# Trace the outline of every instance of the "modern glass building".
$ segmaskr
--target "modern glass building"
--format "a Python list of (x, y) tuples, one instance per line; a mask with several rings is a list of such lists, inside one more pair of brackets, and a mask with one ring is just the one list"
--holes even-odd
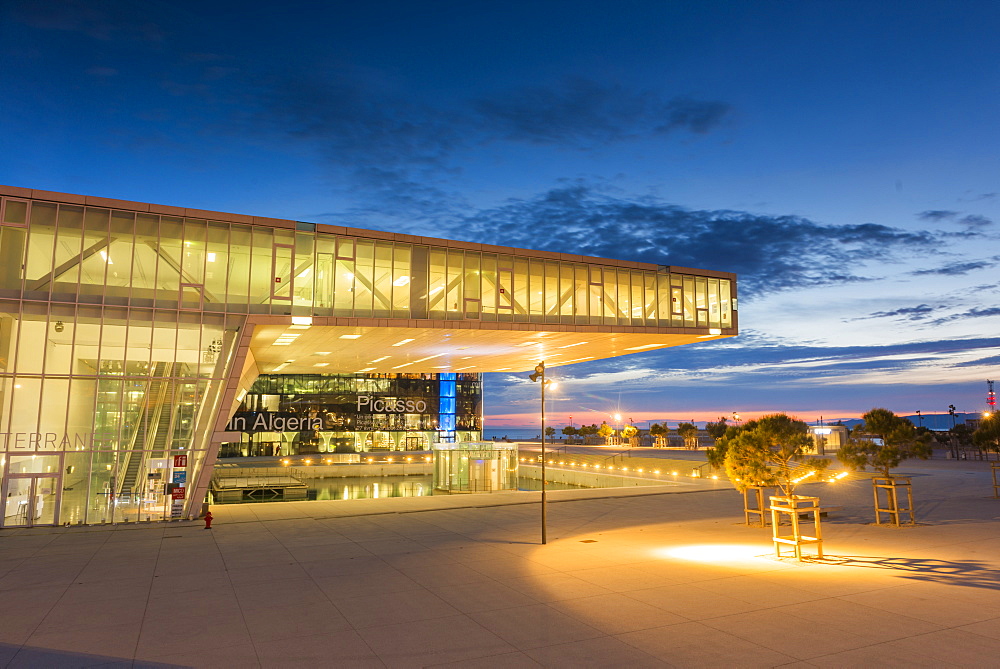
[(529, 370), (542, 359), (549, 367), (737, 335), (736, 278), (728, 273), (443, 240), (317, 224), (0, 186), (0, 526), (101, 522), (199, 513), (221, 444), (242, 443), (245, 434), (229, 424), (260, 375), (343, 375), (374, 379), (426, 374), (453, 375)]
[(479, 373), (397, 373), (391, 374), (318, 375), (260, 375), (250, 388), (228, 426), (230, 431), (243, 433), (240, 441), (221, 444), (219, 458), (286, 456), (383, 451), (430, 451), (434, 443), (477, 442), (482, 435), (482, 386)]

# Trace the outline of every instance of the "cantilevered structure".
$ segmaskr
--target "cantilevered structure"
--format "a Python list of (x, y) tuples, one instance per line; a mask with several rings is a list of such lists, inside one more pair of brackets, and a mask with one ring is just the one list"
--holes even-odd
[[(126, 516), (196, 515), (200, 510), (220, 443), (234, 439), (227, 423), (258, 374), (460, 374), (529, 370), (542, 359), (551, 367), (737, 335), (736, 277), (730, 273), (520, 249), (318, 224), (0, 186), (0, 455), (2, 526), (102, 522)], [(150, 497), (148, 490), (164, 490), (170, 482), (170, 494)]]

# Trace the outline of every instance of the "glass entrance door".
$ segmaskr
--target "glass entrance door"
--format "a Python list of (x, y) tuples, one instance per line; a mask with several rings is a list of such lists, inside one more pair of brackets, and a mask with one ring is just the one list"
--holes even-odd
[(0, 489), (2, 512), (2, 527), (29, 527), (39, 525), (54, 525), (58, 523), (62, 486), (62, 455), (48, 454), (12, 455), (8, 463), (7, 474)]
[(38, 475), (13, 475), (7, 481), (7, 490), (4, 500), (3, 527), (30, 527), (38, 525), (55, 525), (57, 521), (58, 503), (58, 474), (42, 474)]

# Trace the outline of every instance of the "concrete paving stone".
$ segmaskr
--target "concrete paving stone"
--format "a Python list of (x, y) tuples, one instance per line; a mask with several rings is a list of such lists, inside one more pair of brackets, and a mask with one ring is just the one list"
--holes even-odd
[(365, 628), (357, 632), (388, 667), (421, 667), (497, 656), (516, 651), (514, 647), (466, 616), (460, 615)]
[(674, 667), (773, 667), (794, 662), (796, 658), (777, 652), (769, 648), (707, 626), (698, 622), (687, 622), (617, 635), (617, 639), (649, 654)]
[(948, 626), (959, 626), (991, 619), (1000, 609), (1000, 590), (965, 586), (961, 577), (955, 577), (952, 584), (940, 583), (912, 583), (868, 592), (842, 596), (841, 599), (874, 608)]
[(398, 569), (403, 569), (413, 567), (422, 567), (456, 563), (460, 562), (453, 557), (441, 551), (430, 550), (426, 547), (422, 547), (421, 549), (410, 552), (384, 554), (379, 556), (384, 562)]
[(381, 594), (370, 594), (337, 600), (336, 606), (353, 626), (358, 629), (367, 627), (391, 625), (408, 621), (422, 620), (454, 616), (458, 611), (446, 602), (424, 588), (417, 590), (406, 590)]
[(524, 652), (542, 666), (548, 667), (583, 668), (591, 668), (627, 667), (631, 669), (656, 668), (670, 667), (668, 663), (614, 637), (599, 637), (563, 644), (559, 644), (528, 650)]
[(901, 615), (880, 615), (876, 609), (833, 598), (813, 602), (753, 611), (748, 613), (705, 619), (704, 624), (754, 642), (795, 658), (808, 660), (815, 657), (844, 651), (859, 646), (865, 646), (934, 631), (941, 626)]
[(0, 667), (7, 667), (8, 663), (13, 659), (22, 648), (21, 644), (9, 644), (0, 642)]
[(376, 572), (383, 572), (398, 573), (398, 571), (375, 556), (359, 556), (348, 558), (334, 558), (296, 564), (297, 571), (316, 579), (338, 576)]
[(109, 600), (133, 598), (141, 596), (145, 600), (154, 584), (154, 579), (143, 576), (139, 577), (130, 577), (124, 576), (114, 582), (72, 583), (65, 589), (63, 596), (59, 600), (60, 604), (75, 603), (88, 603)]
[(320, 589), (316, 587), (316, 582), (311, 578), (305, 577), (296, 579), (269, 580), (263, 579), (257, 583), (242, 583), (232, 587), (240, 606), (243, 610), (255, 608), (283, 607), (295, 604), (308, 604), (330, 601)]
[(660, 583), (660, 579), (655, 579), (647, 572), (631, 566), (619, 566), (615, 567), (604, 567), (573, 570), (567, 573), (573, 576), (615, 592), (619, 592), (649, 588), (651, 585)]
[(813, 658), (809, 661), (825, 666), (832, 666), (839, 659), (843, 658), (849, 661), (852, 657), (859, 661), (864, 657), (866, 663), (876, 664), (893, 662), (897, 666), (903, 666), (895, 660), (900, 657), (913, 662), (913, 666), (956, 666), (963, 667), (996, 665), (996, 660), (984, 662), (985, 657), (1000, 658), (1000, 640), (982, 636), (958, 629), (943, 629), (934, 632), (916, 635), (866, 648), (843, 652), (835, 656), (820, 658)]
[(426, 587), (443, 586), (492, 581), (494, 577), (464, 565), (456, 563), (447, 563), (443, 564), (434, 564), (416, 567), (407, 567), (398, 569), (402, 574)]
[(348, 543), (341, 543), (291, 547), (288, 553), (298, 562), (311, 562), (320, 560), (357, 557), (369, 557), (374, 554), (363, 544), (350, 542)]
[(244, 619), (239, 609), (224, 613), (182, 612), (178, 603), (178, 615), (153, 619), (148, 616), (143, 620), (136, 649), (136, 658), (151, 661), (173, 662), (167, 656), (179, 653), (195, 653), (199, 651), (211, 651), (217, 648), (239, 646), (252, 649), (251, 639)]
[(603, 632), (574, 618), (547, 604), (534, 604), (509, 609), (475, 612), (468, 616), (515, 647), (521, 650), (603, 636)]
[(276, 639), (315, 635), (352, 629), (351, 625), (335, 605), (329, 602), (311, 602), (289, 605), (242, 609), (243, 616), (251, 636), (255, 644)]
[(445, 601), (459, 611), (467, 613), (511, 608), (539, 603), (539, 601), (529, 595), (495, 581), (486, 581), (428, 588), (431, 592)]
[(989, 619), (974, 623), (961, 626), (957, 628), (961, 630), (989, 637), (995, 639), (1000, 639), (1000, 618), (994, 617)]
[(426, 547), (417, 542), (410, 539), (402, 538), (384, 539), (369, 539), (358, 541), (358, 546), (362, 547), (373, 555), (386, 556), (397, 554), (403, 554), (426, 551)]
[(21, 646), (32, 635), (51, 610), (51, 605), (23, 605), (17, 608), (10, 607), (4, 602), (0, 612), (0, 643)]
[(573, 617), (579, 621), (599, 629), (607, 634), (618, 634), (689, 621), (685, 617), (629, 597), (624, 594), (615, 593), (548, 603), (551, 607)]
[(463, 562), (468, 567), (499, 580), (522, 578), (533, 576), (538, 577), (549, 574), (559, 574), (559, 570), (508, 554), (506, 559), (500, 557), (473, 561)]
[(337, 602), (365, 595), (386, 594), (408, 590), (421, 590), (424, 586), (410, 578), (393, 570), (380, 570), (369, 572), (329, 577), (315, 578), (314, 582), (330, 601)]
[(511, 652), (485, 657), (462, 660), (440, 664), (429, 664), (428, 667), (437, 667), (451, 669), (527, 669), (546, 666), (536, 661), (524, 652)]
[(6, 666), (10, 669), (74, 669), (81, 668), (114, 667), (124, 669), (132, 666), (132, 661), (127, 658), (117, 658), (105, 655), (88, 654), (69, 650), (57, 650), (45, 648), (38, 648), (25, 646)]
[(184, 574), (173, 574), (161, 576), (155, 576), (151, 579), (149, 591), (151, 597), (160, 598), (165, 595), (176, 597), (188, 592), (219, 588), (232, 587), (229, 575), (227, 571), (207, 572)]
[(140, 619), (125, 617), (105, 616), (100, 618), (78, 618), (74, 624), (65, 625), (52, 622), (43, 622), (25, 643), (29, 647), (131, 659), (135, 652), (141, 625)]
[(310, 574), (302, 566), (287, 558), (283, 560), (277, 560), (267, 565), (249, 566), (241, 566), (235, 567), (227, 565), (227, 573), (233, 585), (258, 582), (262, 579), (273, 580), (291, 580), (304, 578)]
[(780, 585), (766, 581), (755, 575), (748, 576), (738, 576), (708, 580), (698, 582), (698, 587), (713, 593), (735, 598), (763, 608), (777, 607), (822, 599), (823, 595), (787, 585)]
[(159, 623), (168, 622), (172, 619), (197, 618), (213, 615), (224, 617), (240, 610), (238, 601), (232, 587), (220, 586), (186, 593), (182, 596), (166, 593), (150, 596), (144, 618), (147, 623)]
[(134, 666), (152, 665), (158, 669), (165, 667), (180, 667), (196, 669), (255, 669), (261, 666), (257, 652), (249, 642), (234, 643), (223, 642), (214, 646), (192, 649), (185, 644), (185, 631), (177, 631), (174, 644), (153, 648), (140, 648), (136, 653)]
[(382, 669), (385, 665), (357, 633), (351, 630), (324, 632), (312, 635), (278, 638), (267, 640), (254, 639), (261, 667), (265, 669), (288, 667), (319, 667), (323, 666), (351, 668), (365, 668)]
[(523, 592), (540, 601), (547, 602), (612, 593), (610, 589), (583, 580), (571, 575), (556, 572), (526, 577), (507, 579), (503, 581), (504, 585)]
[(729, 595), (716, 593), (702, 588), (697, 584), (688, 584), (684, 585), (671, 585), (625, 592), (626, 596), (636, 600), (679, 615), (688, 620), (704, 620), (733, 614), (751, 612), (757, 610), (758, 606)]
[(0, 591), (11, 589), (58, 584), (67, 585), (75, 580), (83, 573), (84, 565), (74, 561), (62, 568), (57, 564), (39, 565), (24, 564), (10, 571), (0, 579)]
[(113, 625), (132, 620), (141, 620), (147, 606), (147, 596), (142, 595), (112, 599), (101, 599), (90, 602), (78, 600), (68, 602), (61, 600), (54, 605), (39, 625), (38, 631), (43, 631), (94, 626), (95, 622), (108, 625)]

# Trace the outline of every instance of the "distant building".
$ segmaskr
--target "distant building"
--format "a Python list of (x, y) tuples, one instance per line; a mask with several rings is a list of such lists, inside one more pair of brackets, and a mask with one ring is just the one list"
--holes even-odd
[(837, 425), (830, 425), (828, 426), (808, 426), (809, 433), (813, 440), (813, 447), (811, 452), (816, 455), (832, 455), (842, 446), (846, 443), (848, 434), (848, 427)]

